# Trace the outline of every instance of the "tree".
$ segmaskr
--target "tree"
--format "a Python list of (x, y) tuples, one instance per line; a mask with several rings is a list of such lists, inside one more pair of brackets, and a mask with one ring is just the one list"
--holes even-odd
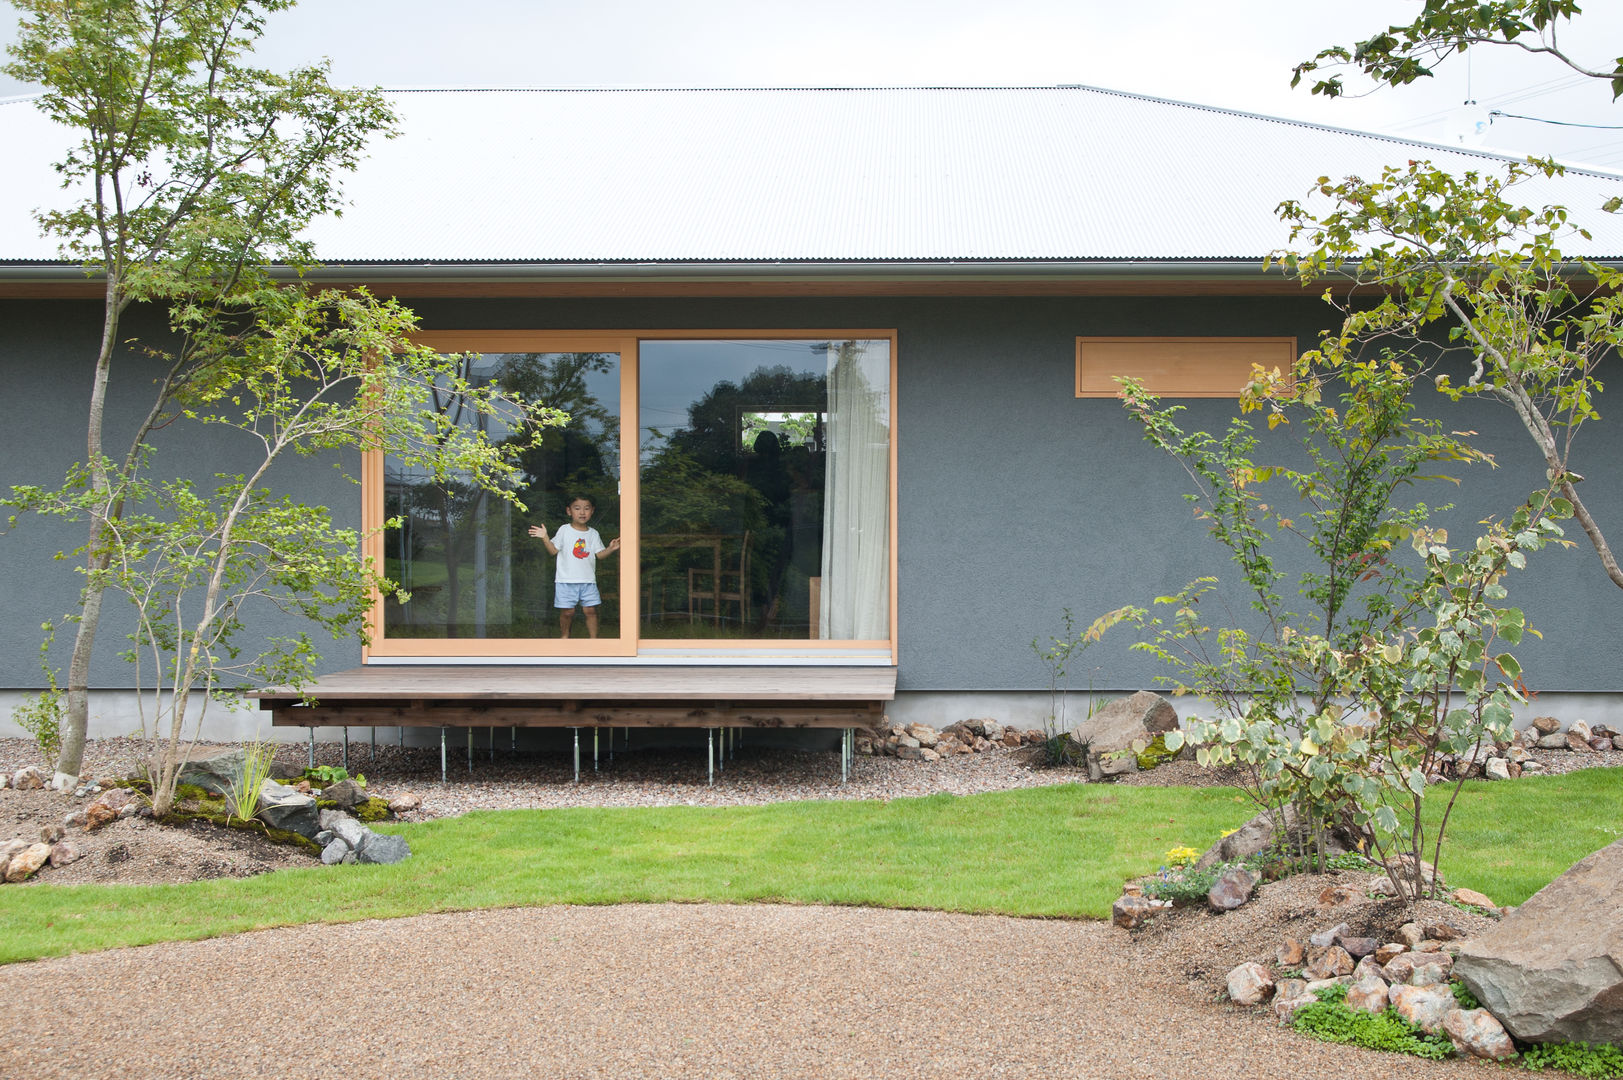
[[(103, 283), (102, 324), (90, 388), (83, 479), (93, 497), (80, 503), (88, 524), (84, 591), (68, 670), (58, 784), (70, 782), (80, 769), (86, 732), (89, 672), (112, 550), (105, 533), (120, 517), (150, 434), (174, 420), (186, 405), (234, 383), (251, 361), (240, 347), (255, 328), (253, 314), (286, 287), (273, 276), (273, 266), (303, 269), (312, 263), (304, 226), (340, 207), (339, 175), (354, 165), (371, 135), (390, 132), (394, 115), (377, 92), (333, 87), (323, 66), (274, 75), (245, 62), (269, 14), (291, 7), (293, 0), (12, 0), (24, 15), (6, 73), (44, 87), (37, 106), (78, 138), (56, 168), (77, 202), (39, 216), (41, 226)], [(139, 303), (166, 310), (171, 338), (141, 344), (162, 366), (146, 416), (117, 448), (108, 447), (104, 419), (112, 366), (129, 355), (123, 319)]]
[[(395, 301), (378, 301), (363, 291), (314, 293), (286, 288), (266, 297), (236, 337), (241, 378), (194, 394), (185, 412), (192, 421), (232, 431), (254, 448), (250, 473), (219, 476), (212, 491), (183, 478), (152, 483), (138, 468), (113, 492), (126, 509), (104, 519), (84, 568), (90, 590), (122, 594), (137, 616), (131, 651), (145, 734), (153, 746), (149, 767), (155, 815), (164, 816), (172, 806), (192, 699), (231, 699), (240, 682), (299, 686), (313, 673), (316, 652), (305, 630), (248, 648), (238, 639), (255, 609), (281, 609), (338, 637), (366, 637), (366, 618), (375, 597), (395, 589), (360, 553), (361, 536), (334, 527), (327, 509), (276, 497), (267, 485), (273, 466), (287, 455), (341, 449), (378, 451), (434, 477), (457, 475), (471, 488), (516, 502), (517, 458), (562, 418), (555, 410), (468, 380), (468, 360), (409, 343), (416, 319)], [(13, 499), (29, 510), (79, 519), (104, 510), (105, 501), (88, 470), (80, 469), (64, 489), (17, 488)], [(487, 423), (469, 425), (436, 404), (450, 394)]]
[[(1513, 190), (1533, 177), (1558, 178), (1564, 171), (1556, 162), (1536, 160), (1507, 166), (1502, 178), (1471, 171), (1455, 176), (1423, 160), (1384, 170), (1379, 180), (1318, 178), (1315, 193), (1332, 201), (1327, 212), (1295, 199), (1280, 204), (1280, 216), (1291, 224), (1293, 249), (1275, 253), (1280, 266), (1309, 284), (1344, 276), (1354, 285), (1339, 306), (1343, 324), (1302, 357), (1295, 376), (1308, 379), (1337, 370), (1366, 346), (1378, 343), (1400, 351), (1412, 379), (1431, 379), (1451, 399), (1483, 394), (1508, 406), (1531, 438), (1551, 479), (1589, 538), (1609, 579), (1623, 589), (1623, 572), (1601, 526), (1576, 488), (1583, 475), (1573, 467), (1579, 428), (1597, 417), (1598, 368), (1623, 342), (1623, 309), (1616, 292), (1623, 279), (1609, 267), (1564, 253), (1561, 245), (1590, 238), (1561, 205), (1532, 207), (1516, 204)], [(1582, 11), (1572, 0), (1427, 0), (1419, 18), (1347, 49), (1334, 47), (1297, 66), (1293, 86), (1322, 63), (1352, 64), (1382, 85), (1401, 86), (1430, 74), (1433, 65), (1476, 44), (1506, 46), (1553, 57), (1584, 75), (1612, 81), (1614, 98), (1623, 92), (1623, 57), (1614, 70), (1591, 70), (1574, 61), (1557, 39), (1558, 29)], [(1451, 352), (1463, 356), (1470, 373), (1459, 383), (1445, 370)], [(1338, 76), (1315, 83), (1313, 92), (1336, 97), (1346, 91)], [(1599, 210), (1616, 213), (1623, 201), (1614, 197)]]
[[(1421, 14), (1408, 24), (1391, 26), (1352, 47), (1334, 46), (1295, 66), (1292, 85), (1323, 68), (1356, 67), (1378, 84), (1398, 87), (1432, 75), (1437, 64), (1474, 46), (1496, 46), (1554, 58), (1578, 74), (1610, 83), (1614, 100), (1623, 94), (1623, 57), (1618, 57), (1612, 67), (1592, 68), (1574, 58), (1558, 36), (1563, 25), (1582, 12), (1575, 0), (1425, 0)], [(1346, 87), (1338, 73), (1314, 81), (1310, 92), (1332, 97), (1345, 95)]]

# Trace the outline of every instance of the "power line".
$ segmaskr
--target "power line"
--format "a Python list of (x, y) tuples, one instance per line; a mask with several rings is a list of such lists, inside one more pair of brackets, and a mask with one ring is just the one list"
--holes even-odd
[(1623, 130), (1623, 125), (1605, 125), (1553, 120), (1509, 113), (1498, 110), (1490, 110), (1489, 117), (1503, 117), (1558, 126), (1606, 130)]

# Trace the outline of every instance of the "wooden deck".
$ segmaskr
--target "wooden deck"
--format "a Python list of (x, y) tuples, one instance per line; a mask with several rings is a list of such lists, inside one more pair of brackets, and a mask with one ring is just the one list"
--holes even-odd
[(896, 669), (882, 666), (678, 666), (540, 665), (371, 665), (321, 677), (302, 694), (278, 687), (252, 692), (277, 726), (476, 727), (524, 727), (855, 728), (876, 724), (895, 693)]

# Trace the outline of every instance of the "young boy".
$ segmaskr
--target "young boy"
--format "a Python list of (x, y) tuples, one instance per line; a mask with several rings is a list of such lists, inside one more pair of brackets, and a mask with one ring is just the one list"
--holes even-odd
[(602, 601), (595, 580), (595, 564), (598, 557), (615, 553), (622, 543), (617, 537), (605, 545), (597, 531), (587, 525), (596, 508), (588, 497), (576, 497), (569, 502), (566, 509), (570, 520), (549, 539), (544, 526), (532, 526), (528, 531), (530, 536), (541, 539), (548, 552), (556, 557), (555, 590), (555, 607), (559, 609), (562, 638), (570, 637), (575, 608), (578, 604), (584, 612), (588, 636), (595, 639), (598, 635), (598, 608)]

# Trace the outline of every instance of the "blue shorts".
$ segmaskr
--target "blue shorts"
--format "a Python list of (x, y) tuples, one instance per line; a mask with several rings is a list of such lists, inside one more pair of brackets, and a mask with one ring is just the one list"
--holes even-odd
[(596, 607), (602, 603), (597, 585), (592, 582), (555, 582), (555, 607), (564, 610), (572, 610), (578, 605), (584, 608)]

